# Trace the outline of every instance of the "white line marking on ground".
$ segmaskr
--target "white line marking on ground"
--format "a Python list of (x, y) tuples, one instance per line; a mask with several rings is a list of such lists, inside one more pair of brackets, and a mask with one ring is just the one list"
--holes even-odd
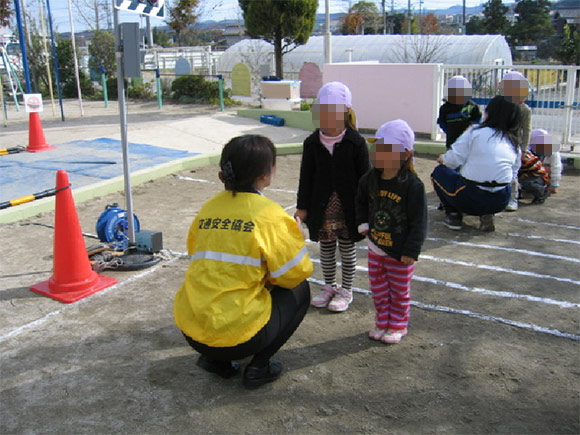
[[(562, 301), (546, 298), (503, 291), (497, 291), (480, 288), (469, 287), (462, 284), (414, 275), (412, 279), (421, 282), (425, 282), (433, 284), (452, 288), (471, 293), (476, 293), (507, 298), (521, 299), (541, 303), (558, 306), (562, 308), (576, 308), (580, 307), (580, 304), (578, 304), (566, 301)], [(368, 268), (363, 266), (356, 266), (356, 270), (362, 271), (368, 273)], [(312, 261), (316, 263), (320, 263), (320, 259), (311, 258)], [(342, 264), (337, 262), (337, 266)]]
[(265, 190), (288, 193), (296, 194), (298, 192), (295, 190), (282, 189), (266, 187)]
[(203, 179), (199, 179), (185, 176), (177, 175), (177, 178), (183, 180), (192, 181), (209, 184), (217, 184), (217, 182)]
[(539, 222), (527, 219), (521, 218), (518, 217), (517, 220), (521, 222), (523, 222), (535, 224), (539, 224), (543, 225), (552, 226), (570, 229), (579, 230), (580, 230), (580, 227), (571, 225), (558, 224), (545, 222)]
[[(553, 335), (558, 337), (570, 339), (574, 341), (580, 342), (580, 335), (577, 335), (559, 330), (542, 327), (538, 325), (523, 322), (519, 322), (494, 316), (491, 316), (466, 310), (452, 308), (450, 307), (426, 304), (413, 300), (409, 302), (411, 305), (424, 310), (443, 312), (464, 315), (474, 318), (501, 323), (520, 328), (546, 334)], [(370, 290), (353, 287), (352, 290), (359, 293), (369, 295), (371, 294)], [(324, 281), (313, 278), (309, 278), (308, 281), (320, 285), (324, 285)]]
[(288, 206), (283, 209), (286, 211), (290, 210), (296, 207), (296, 204), (295, 204)]
[(2, 342), (19, 335), (26, 330), (33, 328), (42, 324), (52, 317), (73, 308), (93, 300), (103, 295), (147, 276), (160, 268), (173, 262), (181, 257), (176, 257), (167, 261), (159, 263), (159, 264), (141, 273), (135, 275), (129, 278), (128, 279), (106, 289), (98, 292), (84, 299), (78, 301), (73, 304), (63, 306), (63, 307), (55, 311), (51, 312), (36, 320), (16, 328), (1, 336), (0, 337), (0, 342)]
[[(189, 181), (211, 184), (217, 184), (217, 182), (208, 180), (189, 177), (185, 176), (177, 175), (176, 177), (179, 179)], [(264, 189), (267, 190), (276, 192), (280, 192), (296, 194), (297, 192), (296, 190), (282, 189), (267, 187)]]
[(549, 254), (535, 251), (531, 251), (522, 249), (510, 248), (492, 245), (471, 243), (469, 242), (463, 242), (455, 241), (439, 238), (433, 238), (429, 237), (425, 240), (431, 241), (435, 241), (453, 244), (457, 245), (474, 247), (478, 248), (500, 250), (504, 251), (515, 252), (527, 255), (536, 256), (561, 260), (576, 263), (580, 263), (580, 259), (552, 254)]
[(540, 274), (527, 271), (523, 271), (506, 268), (495, 266), (455, 260), (435, 257), (429, 255), (421, 254), (419, 258), (421, 260), (427, 260), (452, 264), (469, 267), (474, 267), (487, 270), (510, 273), (520, 275), (537, 278), (557, 280), (558, 281), (571, 283), (576, 285), (580, 285), (580, 281), (548, 275)]
[(550, 238), (539, 236), (529, 235), (514, 233), (508, 233), (507, 235), (511, 237), (525, 238), (529, 239), (540, 240), (544, 240), (561, 243), (577, 244), (580, 245), (580, 241), (568, 239)]

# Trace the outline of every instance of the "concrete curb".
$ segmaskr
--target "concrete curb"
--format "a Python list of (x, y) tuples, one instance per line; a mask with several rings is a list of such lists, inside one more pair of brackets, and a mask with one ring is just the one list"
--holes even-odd
[[(133, 172), (131, 176), (131, 185), (135, 186), (184, 170), (192, 169), (219, 163), (220, 153), (192, 156)], [(54, 210), (54, 197), (39, 200), (0, 211), (0, 224), (19, 221), (37, 215), (37, 214)], [(77, 204), (91, 199), (124, 190), (124, 179), (122, 175), (117, 177), (73, 190), (74, 199)], [(436, 142), (416, 141), (414, 147), (416, 154), (438, 155), (445, 152), (445, 144)], [(301, 143), (287, 144), (276, 145), (277, 155), (285, 155), (300, 154), (302, 150), (302, 142)], [(580, 170), (580, 157), (565, 155), (571, 162), (575, 168)]]
[[(131, 176), (131, 185), (135, 186), (184, 170), (193, 169), (219, 163), (220, 153), (192, 156), (133, 172)], [(54, 197), (34, 201), (30, 203), (8, 208), (0, 211), (0, 224), (15, 222), (34, 216), (40, 213), (53, 211), (55, 203)], [(119, 176), (114, 178), (72, 190), (76, 205), (91, 199), (124, 190), (124, 176)], [(278, 155), (298, 154), (302, 152), (302, 143), (298, 144), (285, 144), (276, 146)]]

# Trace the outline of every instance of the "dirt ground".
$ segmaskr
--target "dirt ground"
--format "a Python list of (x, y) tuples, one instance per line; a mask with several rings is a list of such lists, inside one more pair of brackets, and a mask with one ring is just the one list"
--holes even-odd
[[(467, 218), (468, 228), (458, 233), (445, 228), (428, 177), (435, 158), (422, 156), (415, 161), (428, 193), (430, 228), (412, 287), (413, 306), (408, 336), (399, 345), (389, 346), (369, 340), (366, 333), (373, 325), (374, 310), (370, 296), (359, 291), (349, 311), (339, 314), (312, 308), (295, 334), (277, 356), (286, 367), (281, 379), (252, 392), (242, 388), (240, 376), (226, 381), (195, 366), (197, 356), (172, 322), (172, 303), (189, 261), (178, 255), (142, 272), (105, 272), (119, 279), (120, 284), (69, 306), (31, 293), (27, 287), (50, 277), (52, 266), (52, 229), (34, 224), (53, 224), (53, 212), (17, 223), (0, 225), (0, 239), (4, 248), (0, 254), (0, 332), (1, 354), (0, 432), (4, 434), (52, 433), (56, 434), (315, 433), (515, 433), (522, 434), (579, 433), (579, 366), (580, 200), (577, 171), (566, 171), (560, 192), (541, 206), (522, 205), (518, 212), (496, 216), (496, 233), (482, 234), (475, 227), (477, 219)], [(134, 209), (144, 229), (163, 231), (164, 247), (183, 253), (188, 226), (204, 201), (220, 190), (215, 166), (175, 174), (134, 188)], [(277, 176), (267, 195), (293, 213), (300, 156), (279, 157)], [(83, 230), (93, 234), (97, 218), (107, 204), (124, 201), (122, 194), (113, 194), (76, 205)], [(360, 245), (355, 288), (368, 289), (364, 243)], [(308, 244), (312, 259), (319, 259), (317, 244)], [(323, 278), (316, 263), (313, 280)]]

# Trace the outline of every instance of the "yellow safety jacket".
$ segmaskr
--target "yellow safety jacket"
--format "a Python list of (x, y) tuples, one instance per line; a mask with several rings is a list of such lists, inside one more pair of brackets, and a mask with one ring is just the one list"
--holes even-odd
[(231, 191), (223, 191), (204, 204), (189, 230), (187, 245), (192, 260), (186, 274), (184, 282), (177, 294), (174, 304), (174, 316), (177, 326), (188, 336), (199, 342), (212, 347), (231, 347), (250, 340), (269, 321), (271, 314), (271, 297), (268, 289), (269, 283), (286, 288), (293, 288), (312, 274), (313, 266), (308, 256), (304, 240), (295, 221), (275, 202), (259, 194), (242, 192), (233, 196)]

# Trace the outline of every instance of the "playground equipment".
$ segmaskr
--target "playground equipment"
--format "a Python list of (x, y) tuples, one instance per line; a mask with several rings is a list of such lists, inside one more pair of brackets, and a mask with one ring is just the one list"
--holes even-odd
[[(6, 78), (2, 81), (8, 86), (7, 91), (14, 103), (17, 111), (20, 110), (18, 99), (18, 97), (23, 95), (24, 92), (19, 78), (17, 72), (17, 66), (14, 61), (13, 56), (8, 54), (7, 49), (8, 44), (0, 44), (0, 55), (2, 66), (1, 75), (5, 75)], [(0, 92), (4, 93), (4, 89), (0, 86)]]

